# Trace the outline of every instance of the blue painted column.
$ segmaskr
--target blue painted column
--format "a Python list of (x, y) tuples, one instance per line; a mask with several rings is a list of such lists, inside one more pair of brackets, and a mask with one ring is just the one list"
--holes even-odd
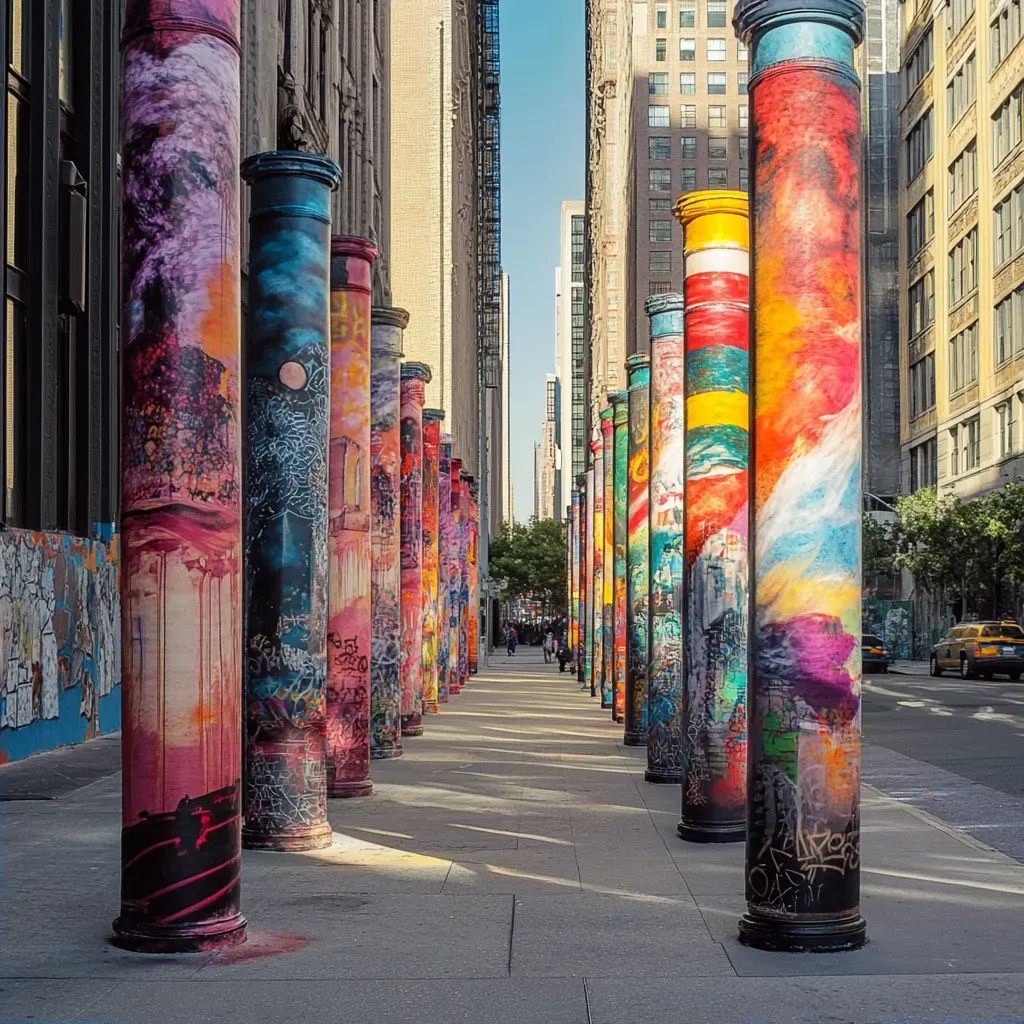
[(327, 158), (298, 152), (268, 152), (246, 159), (240, 172), (251, 188), (248, 336), (245, 340), (246, 457), (244, 480), (244, 672), (245, 694), (243, 846), (260, 849), (303, 850), (329, 846), (333, 835), (326, 814), (327, 463), (330, 392), (329, 246), (331, 193), (340, 180), (337, 167)]

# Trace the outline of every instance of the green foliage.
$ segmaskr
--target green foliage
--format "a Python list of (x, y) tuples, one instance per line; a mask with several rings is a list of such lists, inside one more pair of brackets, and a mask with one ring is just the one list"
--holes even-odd
[(531, 597), (544, 603), (551, 613), (564, 614), (566, 597), (567, 533), (565, 525), (551, 520), (530, 519), (529, 523), (505, 523), (497, 536), (492, 540), (489, 551), (489, 573), (494, 579), (505, 583), (504, 597), (515, 598)]

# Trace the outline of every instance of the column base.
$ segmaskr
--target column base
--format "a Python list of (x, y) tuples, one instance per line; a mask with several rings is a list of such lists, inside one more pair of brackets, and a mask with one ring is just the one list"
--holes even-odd
[(371, 759), (376, 760), (397, 759), (403, 756), (403, 751), (401, 747), (391, 745), (386, 747), (371, 748)]
[(708, 844), (719, 843), (742, 842), (746, 837), (746, 829), (745, 824), (726, 823), (719, 823), (700, 826), (693, 825), (680, 821), (677, 826), (677, 833), (681, 839), (691, 842)]
[(681, 784), (682, 780), (682, 774), (681, 770), (673, 771), (666, 769), (648, 767), (645, 771), (644, 776), (645, 781), (654, 784)]
[(431, 702), (424, 701), (422, 708), (422, 714), (434, 714), (439, 713), (439, 701), (429, 701)]
[(286, 832), (274, 834), (251, 830), (244, 824), (242, 830), (242, 847), (246, 849), (280, 852), (298, 852), (329, 847), (333, 841), (333, 829), (327, 821), (313, 825), (298, 826)]
[(133, 920), (123, 914), (113, 922), (114, 935), (111, 940), (113, 945), (129, 951), (152, 954), (171, 954), (207, 951), (227, 948), (245, 943), (247, 936), (247, 921), (241, 913), (237, 913), (228, 918), (211, 922), (207, 925), (161, 926)]
[(369, 796), (373, 794), (373, 784), (371, 780), (367, 779), (361, 781), (343, 782), (328, 786), (327, 794), (329, 799), (339, 799)]
[(444, 704), (449, 703), (450, 698), (448, 694), (446, 694), (439, 698), (439, 704)]
[(627, 746), (646, 746), (647, 740), (645, 733), (638, 733), (626, 731), (623, 737), (623, 744)]
[(620, 724), (624, 724), (625, 720), (624, 714), (619, 714), (617, 715), (613, 713), (612, 719), (614, 723)]
[(417, 737), (424, 734), (424, 728), (422, 724), (417, 725), (403, 726), (402, 729), (402, 737)]
[(825, 953), (859, 949), (866, 944), (866, 922), (858, 911), (845, 915), (807, 915), (807, 919), (771, 917), (750, 909), (739, 921), (739, 941), (748, 947), (775, 952)]
[(613, 705), (610, 701), (606, 702), (604, 697), (602, 695), (601, 702), (601, 710), (608, 709), (612, 709)]

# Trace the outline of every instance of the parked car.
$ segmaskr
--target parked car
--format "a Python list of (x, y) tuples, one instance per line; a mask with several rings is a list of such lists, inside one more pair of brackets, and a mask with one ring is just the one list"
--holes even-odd
[(875, 634), (862, 634), (862, 668), (864, 672), (874, 672), (887, 673), (890, 660), (882, 639)]
[(995, 673), (1008, 675), (1011, 680), (1018, 681), (1024, 669), (1024, 628), (1012, 621), (987, 621), (974, 623), (962, 623), (949, 629), (946, 635), (933, 646), (930, 656), (930, 671), (932, 676), (941, 676), (946, 669), (957, 671), (963, 679), (980, 677), (990, 680)]

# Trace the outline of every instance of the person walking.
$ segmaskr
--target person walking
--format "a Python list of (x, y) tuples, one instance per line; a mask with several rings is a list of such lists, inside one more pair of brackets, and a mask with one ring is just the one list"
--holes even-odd
[(552, 661), (552, 656), (555, 647), (554, 634), (549, 628), (544, 637), (543, 644), (544, 662), (550, 664)]
[(514, 656), (518, 640), (516, 631), (514, 626), (510, 624), (508, 625), (506, 633), (506, 640), (507, 656), (510, 657)]

